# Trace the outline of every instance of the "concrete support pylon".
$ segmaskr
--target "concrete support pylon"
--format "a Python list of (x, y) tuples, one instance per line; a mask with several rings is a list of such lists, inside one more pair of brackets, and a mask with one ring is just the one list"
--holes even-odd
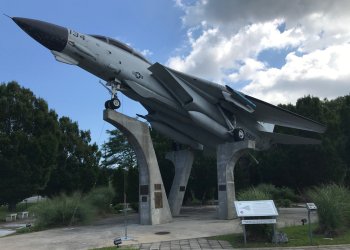
[(236, 199), (235, 194), (234, 173), (234, 169), (235, 165), (239, 159), (245, 152), (248, 149), (255, 149), (255, 141), (248, 140), (246, 141), (228, 143), (222, 144), (217, 146), (217, 167), (218, 189), (218, 219), (232, 219), (236, 217), (236, 214), (234, 210), (234, 204), (233, 204)]
[(169, 197), (169, 205), (173, 216), (176, 216), (180, 214), (181, 207), (182, 205), (185, 192), (192, 166), (194, 158), (193, 152), (187, 149), (186, 150), (172, 151), (167, 153), (165, 157), (166, 159), (170, 160), (173, 164), (175, 168), (175, 174), (170, 192)]
[(172, 217), (165, 191), (158, 164), (147, 124), (113, 110), (105, 109), (103, 115), (103, 119), (119, 129), (125, 135), (135, 151), (139, 168), (139, 206), (140, 224), (147, 225), (163, 224), (172, 221)]

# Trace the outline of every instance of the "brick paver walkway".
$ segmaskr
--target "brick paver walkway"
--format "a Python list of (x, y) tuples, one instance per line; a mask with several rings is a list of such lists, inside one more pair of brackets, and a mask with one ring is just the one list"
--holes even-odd
[(233, 249), (232, 247), (227, 241), (209, 240), (205, 238), (199, 238), (197, 239), (180, 240), (170, 241), (166, 241), (154, 243), (145, 243), (138, 245), (131, 245), (131, 247), (142, 250), (179, 250), (210, 249)]
[[(166, 241), (154, 243), (145, 243), (137, 245), (130, 245), (130, 247), (142, 250), (190, 250), (209, 249), (207, 250), (214, 249), (243, 249), (241, 248), (233, 248), (227, 241), (215, 240), (211, 240), (204, 238), (198, 238), (196, 239), (180, 240), (170, 241)], [(350, 250), (350, 245), (335, 245), (333, 246), (316, 246), (294, 247), (286, 247), (264, 248), (244, 248), (251, 250), (257, 250), (261, 249), (266, 250), (329, 250), (327, 249), (334, 250)]]

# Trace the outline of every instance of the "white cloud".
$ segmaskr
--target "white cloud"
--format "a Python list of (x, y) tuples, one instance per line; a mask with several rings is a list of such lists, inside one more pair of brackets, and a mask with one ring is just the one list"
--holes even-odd
[(289, 54), (286, 58), (287, 62), (281, 69), (274, 68), (257, 70), (249, 76), (252, 82), (243, 88), (243, 92), (276, 104), (287, 101), (294, 102), (301, 97), (309, 94), (323, 98), (334, 98), (340, 95), (350, 94), (350, 72), (349, 68), (350, 48), (350, 44), (339, 45), (331, 46), (323, 50), (318, 50), (302, 56), (297, 56), (294, 52)]
[(170, 58), (168, 62), (169, 66), (178, 70), (187, 72), (207, 78), (221, 83), (225, 77), (225, 71), (237, 67), (239, 63), (247, 58), (255, 58), (262, 49), (273, 48), (280, 48), (297, 46), (303, 38), (298, 29), (290, 29), (282, 33), (276, 28), (284, 21), (280, 20), (272, 20), (274, 21), (263, 23), (258, 23), (242, 27), (237, 33), (230, 33), (226, 34), (221, 32), (220, 28), (209, 28), (203, 31), (199, 37), (195, 37), (191, 31), (188, 32), (188, 40), (191, 47), (191, 52), (185, 57), (177, 56)]
[(231, 81), (249, 80), (253, 80), (253, 75), (254, 77), (255, 72), (260, 71), (265, 69), (265, 67), (264, 63), (261, 62), (250, 58), (248, 58), (244, 60), (244, 64), (239, 70), (237, 73), (233, 73), (228, 76)]
[[(242, 91), (267, 101), (278, 103), (294, 102), (297, 98), (310, 94), (321, 97), (333, 98), (340, 95), (348, 94), (350, 90), (350, 74), (347, 69), (350, 59), (350, 25), (350, 1), (344, 0), (303, 0), (297, 1), (275, 0), (219, 0), (200, 0), (190, 5), (183, 1), (177, 0), (176, 4), (184, 11), (183, 22), (188, 31), (187, 35), (188, 53), (184, 54), (178, 54), (168, 60), (168, 65), (173, 68), (199, 76), (220, 83), (231, 81), (242, 82), (252, 81), (242, 88)], [(285, 50), (293, 51), (285, 57), (286, 64), (281, 68), (273, 68), (267, 64), (258, 60), (258, 54), (266, 49)]]

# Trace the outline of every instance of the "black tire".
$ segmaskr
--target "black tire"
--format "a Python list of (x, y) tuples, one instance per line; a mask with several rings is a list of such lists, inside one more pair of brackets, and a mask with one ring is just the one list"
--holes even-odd
[(110, 100), (107, 100), (105, 103), (105, 109), (110, 109), (109, 104)]
[(241, 128), (237, 128), (235, 129), (234, 129), (233, 133), (235, 141), (243, 141), (245, 138), (245, 133), (243, 129)]

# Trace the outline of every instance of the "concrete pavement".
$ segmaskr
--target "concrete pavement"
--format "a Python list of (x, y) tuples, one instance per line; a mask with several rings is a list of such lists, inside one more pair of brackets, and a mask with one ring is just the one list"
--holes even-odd
[[(186, 240), (202, 238), (218, 235), (234, 233), (238, 233), (242, 231), (239, 220), (217, 220), (216, 206), (208, 206), (204, 207), (195, 207), (197, 208), (186, 207), (181, 210), (181, 216), (175, 217), (173, 222), (159, 225), (138, 225), (138, 216), (135, 214), (129, 216), (128, 236), (132, 236), (134, 240), (122, 243), (125, 245), (139, 245), (160, 242), (170, 242), (177, 241)], [(88, 249), (113, 245), (113, 239), (118, 236), (124, 236), (124, 228), (123, 224), (124, 220), (122, 216), (119, 215), (114, 217), (101, 220), (93, 225), (74, 227), (67, 227), (48, 230), (26, 234), (10, 236), (0, 238), (0, 249), (33, 249), (37, 250), (56, 249)], [(280, 209), (280, 215), (278, 221), (278, 226), (299, 225), (302, 218), (306, 218), (306, 208), (289, 208), (287, 209)], [(187, 242), (183, 249), (187, 248)]]

